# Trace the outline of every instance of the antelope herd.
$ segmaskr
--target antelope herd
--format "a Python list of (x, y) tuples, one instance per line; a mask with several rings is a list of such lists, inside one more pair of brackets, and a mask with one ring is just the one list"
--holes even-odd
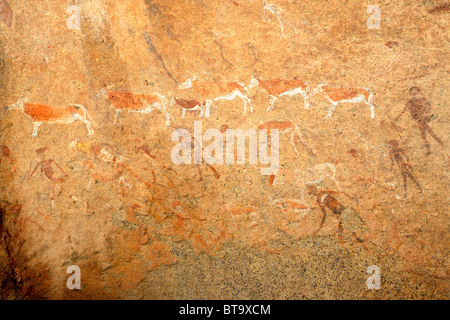
[[(324, 119), (329, 119), (334, 112), (336, 107), (340, 103), (355, 103), (364, 102), (370, 107), (371, 117), (375, 118), (374, 106), (371, 94), (368, 89), (331, 87), (327, 86), (327, 82), (319, 84), (315, 89), (311, 90), (308, 84), (303, 81), (295, 79), (291, 80), (282, 79), (264, 80), (253, 76), (248, 86), (235, 82), (198, 81), (194, 76), (177, 87), (184, 91), (191, 89), (200, 99), (186, 99), (173, 96), (169, 98), (157, 92), (148, 94), (130, 92), (126, 90), (111, 89), (106, 87), (102, 88), (95, 97), (103, 96), (115, 114), (113, 123), (121, 125), (121, 116), (123, 112), (148, 114), (155, 110), (159, 110), (165, 116), (165, 123), (167, 127), (171, 126), (171, 114), (168, 109), (176, 106), (181, 108), (181, 118), (184, 119), (187, 111), (191, 112), (199, 111), (201, 117), (209, 117), (212, 103), (221, 100), (233, 100), (240, 97), (244, 104), (244, 116), (247, 112), (247, 104), (250, 108), (250, 112), (255, 112), (249, 94), (250, 90), (258, 86), (266, 91), (269, 95), (270, 99), (267, 111), (273, 110), (274, 104), (279, 97), (301, 95), (304, 100), (304, 108), (309, 110), (310, 102), (310, 97), (321, 94), (330, 101), (332, 105), (328, 114)], [(75, 103), (65, 107), (57, 107), (35, 103), (28, 103), (28, 98), (20, 98), (17, 102), (6, 107), (8, 109), (19, 109), (32, 120), (33, 128), (32, 136), (37, 137), (38, 129), (42, 123), (59, 123), (70, 124), (77, 120), (81, 121), (86, 125), (89, 136), (95, 132), (92, 127), (95, 123), (84, 106)]]
[[(306, 82), (296, 79), (289, 80), (277, 78), (270, 80), (265, 80), (253, 75), (248, 86), (235, 82), (198, 81), (194, 76), (177, 87), (182, 92), (187, 92), (186, 96), (179, 93), (168, 98), (158, 92), (148, 93), (133, 93), (126, 90), (112, 89), (106, 86), (100, 89), (96, 96), (97, 102), (102, 101), (114, 112), (114, 125), (121, 125), (122, 112), (149, 114), (156, 109), (165, 116), (165, 126), (171, 126), (171, 110), (177, 108), (181, 113), (181, 118), (185, 120), (186, 112), (198, 112), (200, 117), (209, 117), (212, 104), (220, 100), (233, 100), (239, 97), (244, 104), (244, 116), (247, 112), (247, 105), (254, 111), (249, 91), (258, 86), (269, 95), (270, 100), (265, 112), (273, 111), (275, 101), (282, 96), (291, 97), (302, 95), (305, 110), (310, 110), (310, 97), (321, 95), (332, 104), (325, 119), (330, 119), (338, 104), (364, 102), (370, 109), (371, 119), (375, 117), (375, 105), (372, 101), (373, 95), (368, 89), (358, 87), (354, 88), (331, 87), (327, 82), (320, 83), (313, 90)], [(293, 171), (299, 198), (278, 198), (274, 200), (269, 197), (271, 204), (282, 211), (284, 215), (293, 221), (299, 221), (309, 215), (314, 206), (320, 209), (323, 215), (317, 229), (312, 235), (317, 235), (322, 229), (329, 211), (338, 219), (338, 234), (341, 238), (344, 228), (341, 219), (349, 211), (362, 221), (355, 211), (350, 207), (344, 207), (335, 195), (340, 194), (350, 197), (341, 187), (337, 177), (337, 169), (334, 163), (320, 163), (308, 168)], [(133, 170), (127, 160), (132, 160), (121, 155), (109, 145), (75, 140), (72, 145), (76, 150), (84, 152), (87, 158), (83, 163), (91, 178), (85, 190), (90, 188), (93, 181), (116, 181), (121, 188), (124, 196), (128, 188), (134, 188), (134, 184), (126, 174), (130, 174), (132, 179), (150, 188), (157, 183), (157, 175), (151, 163), (155, 158), (150, 148), (136, 139), (139, 144), (134, 151), (150, 165), (152, 178), (142, 176)], [(7, 110), (21, 110), (33, 123), (33, 137), (37, 137), (39, 125), (53, 123), (70, 124), (78, 120), (86, 126), (89, 135), (94, 134), (93, 126), (98, 126), (84, 106), (77, 104), (58, 107), (35, 103), (28, 103), (28, 98), (21, 97), (16, 103), (6, 106)], [(292, 120), (272, 120), (259, 122), (256, 126), (258, 130), (265, 130), (269, 136), (275, 130), (282, 134), (288, 134), (295, 153), (300, 155), (296, 141), (300, 142), (306, 151), (314, 156), (318, 153), (307, 141), (299, 127)], [(42, 157), (30, 175), (30, 179), (40, 167), (50, 182), (50, 201), (52, 215), (55, 211), (55, 197), (54, 190), (57, 185), (63, 191), (62, 184), (67, 176), (61, 167), (52, 159)], [(399, 160), (404, 182), (405, 196), (401, 199), (406, 199), (406, 177), (409, 176), (422, 192), (422, 188), (412, 175), (412, 171)], [(7, 146), (2, 146), (2, 155), (10, 160), (12, 169), (16, 173), (16, 161)], [(425, 121), (417, 115), (416, 109), (423, 107), (414, 105), (413, 100), (398, 117), (407, 110), (411, 111), (413, 118), (421, 123)], [(99, 166), (97, 169), (92, 160), (109, 165), (113, 170), (113, 174), (105, 175)], [(389, 154), (392, 159), (403, 150), (392, 142), (393, 147)], [(320, 188), (324, 181), (331, 182), (338, 191)], [(54, 177), (53, 165), (64, 174), (64, 179)], [(214, 174), (216, 179), (220, 178), (219, 172), (210, 164), (204, 162)], [(275, 185), (275, 172), (270, 177), (270, 186), (276, 189), (279, 182)], [(196, 164), (201, 182), (203, 177), (200, 164)], [(363, 242), (354, 231), (350, 230), (358, 242)], [(48, 148), (42, 148), (36, 151), (41, 155)], [(422, 136), (426, 130), (432, 131), (423, 124)], [(66, 194), (73, 200), (80, 201), (72, 195)], [(244, 171), (253, 183), (244, 166)], [(444, 144), (432, 133), (439, 143)], [(164, 170), (174, 170), (163, 166)], [(426, 144), (428, 152), (430, 144)], [(427, 104), (420, 99), (421, 104)], [(193, 140), (191, 144), (199, 143)]]
[[(321, 95), (330, 101), (332, 105), (325, 119), (329, 119), (339, 103), (355, 103), (364, 102), (370, 107), (372, 119), (375, 115), (372, 95), (367, 89), (328, 87), (327, 82), (322, 83), (312, 90), (306, 82), (296, 79), (284, 79), (276, 78), (269, 81), (253, 75), (248, 86), (237, 82), (223, 82), (201, 81), (193, 77), (178, 86), (179, 91), (177, 95), (167, 97), (158, 92), (146, 93), (135, 93), (125, 90), (113, 89), (108, 86), (101, 88), (95, 97), (97, 103), (103, 101), (114, 114), (114, 125), (121, 125), (123, 112), (148, 114), (155, 110), (161, 111), (165, 118), (165, 126), (171, 126), (171, 110), (177, 108), (181, 113), (181, 118), (185, 120), (186, 112), (198, 112), (200, 117), (209, 117), (212, 105), (221, 100), (234, 100), (238, 98), (244, 103), (244, 116), (248, 107), (254, 112), (252, 101), (249, 97), (252, 89), (258, 87), (268, 94), (270, 99), (266, 112), (272, 111), (276, 100), (281, 97), (303, 96), (304, 110), (310, 110), (310, 97)], [(124, 195), (127, 188), (133, 188), (133, 183), (124, 177), (126, 172), (149, 188), (156, 183), (156, 175), (152, 165), (152, 180), (145, 179), (132, 169), (123, 156), (116, 152), (108, 150), (109, 145), (90, 142), (82, 143), (77, 140), (72, 144), (77, 150), (85, 152), (88, 158), (84, 163), (92, 178), (89, 182), (86, 191), (91, 186), (93, 179), (101, 181), (116, 181), (121, 187)], [(89, 135), (94, 134), (93, 126), (97, 126), (84, 106), (75, 103), (65, 107), (57, 107), (35, 103), (28, 103), (28, 98), (21, 97), (16, 103), (7, 106), (7, 110), (21, 110), (33, 123), (33, 137), (37, 136), (39, 126), (43, 123), (57, 123), (70, 124), (78, 120), (85, 124)], [(308, 187), (315, 187), (325, 180), (331, 180), (340, 191), (342, 190), (336, 178), (336, 166), (331, 163), (322, 163), (308, 169), (295, 171), (301, 199), (278, 199), (271, 203), (282, 209), (284, 213), (294, 212), (299, 220), (310, 212), (311, 206), (306, 203), (305, 194)], [(310, 154), (315, 155), (317, 151), (308, 144), (299, 127), (291, 120), (270, 120), (256, 125), (259, 130), (265, 130), (270, 136), (273, 130), (289, 135), (291, 144), (298, 156), (299, 154), (296, 138)], [(112, 177), (97, 171), (97, 167), (89, 159), (96, 160), (109, 165), (114, 169)], [(149, 161), (155, 158), (148, 146), (142, 144), (134, 150)], [(51, 183), (51, 207), (53, 212), (55, 208), (53, 192), (54, 186), (62, 184), (55, 177), (49, 176)], [(52, 172), (51, 164), (60, 167), (55, 163), (42, 160), (39, 164), (42, 170)], [(3, 155), (11, 160), (12, 166), (15, 172), (15, 161), (6, 146), (3, 149)], [(325, 195), (319, 203), (324, 215), (318, 231), (322, 228), (325, 218)], [(220, 175), (213, 166), (207, 164), (218, 180)], [(200, 180), (202, 180), (202, 172), (198, 164)], [(274, 174), (270, 177), (272, 186), (275, 179)]]

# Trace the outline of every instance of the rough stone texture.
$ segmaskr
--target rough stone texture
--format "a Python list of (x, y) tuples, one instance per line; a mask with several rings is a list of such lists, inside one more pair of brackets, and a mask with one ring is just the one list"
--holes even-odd
[[(0, 106), (15, 104), (20, 98), (29, 98), (23, 109), (1, 109), (1, 203), (0, 298), (5, 299), (437, 299), (448, 299), (448, 164), (448, 4), (442, 1), (405, 0), (376, 2), (381, 10), (381, 29), (369, 29), (365, 23), (372, 13), (365, 12), (372, 1), (212, 0), (44, 1), (0, 0)], [(292, 128), (280, 135), (280, 168), (275, 177), (260, 175), (261, 164), (174, 165), (171, 158), (173, 130), (184, 127), (192, 133), (195, 120), (202, 120), (203, 130), (211, 128), (250, 129), (269, 121), (290, 121), (298, 128), (294, 141), (298, 154), (291, 143)], [(120, 101), (131, 107), (160, 96), (202, 102), (215, 92), (177, 88), (193, 75), (200, 81), (238, 83), (248, 86), (253, 75), (262, 80), (300, 80), (309, 84), (310, 108), (305, 110), (302, 96), (280, 96), (268, 112), (270, 97), (262, 82), (247, 91), (255, 112), (243, 115), (244, 105), (242, 99), (213, 101), (209, 117), (200, 117), (200, 111), (187, 112), (182, 120), (180, 105), (167, 105), (171, 126), (166, 126), (165, 114), (158, 110), (147, 113), (124, 112), (115, 124), (115, 106), (98, 92), (103, 88), (121, 90)], [(325, 119), (332, 105), (323, 94), (311, 94), (322, 83), (341, 90), (329, 93), (339, 100), (370, 92), (376, 105), (372, 120), (369, 106), (363, 102), (338, 104), (332, 117)], [(31, 119), (66, 119), (84, 112), (71, 104), (83, 105), (91, 118), (93, 134), (88, 135), (88, 126), (79, 120), (69, 124), (43, 122), (34, 138)], [(68, 290), (66, 267), (77, 264), (81, 270), (81, 290)], [(366, 268), (372, 264), (381, 268), (381, 290), (368, 290)], [(80, 29), (68, 29), (69, 5), (78, 5), (81, 13)], [(406, 106), (416, 109), (412, 116), (408, 111), (396, 118)], [(323, 208), (328, 214), (320, 231)], [(273, 82), (267, 85), (274, 90), (281, 84)], [(407, 177), (407, 197), (404, 188), (403, 176)], [(420, 133), (426, 132), (429, 149)], [(313, 179), (308, 190), (303, 182)], [(311, 194), (316, 186), (321, 196)], [(420, 188), (409, 178), (412, 173)]]

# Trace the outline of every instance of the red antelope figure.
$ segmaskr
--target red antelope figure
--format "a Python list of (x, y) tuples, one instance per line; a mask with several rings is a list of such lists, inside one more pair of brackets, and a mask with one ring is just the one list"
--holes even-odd
[(281, 96), (294, 96), (298, 94), (302, 95), (304, 99), (304, 108), (307, 109), (309, 108), (309, 100), (308, 96), (309, 88), (308, 84), (300, 80), (285, 80), (281, 79), (265, 80), (260, 80), (253, 76), (249, 86), (247, 87), (247, 91), (248, 90), (258, 85), (263, 88), (268, 92), (270, 96), (270, 100), (268, 110), (273, 110), (273, 106), (276, 99)]
[(244, 104), (244, 115), (246, 114), (247, 108), (247, 103), (249, 104), (252, 112), (253, 112), (253, 109), (251, 101), (247, 96), (245, 87), (243, 85), (236, 82), (210, 82), (198, 81), (195, 76), (191, 79), (186, 80), (183, 84), (179, 85), (179, 89), (187, 89), (191, 88), (202, 97), (205, 101), (206, 108), (205, 115), (207, 117), (209, 117), (212, 102), (224, 99), (227, 100), (233, 100), (238, 97), (243, 100)]
[(74, 104), (66, 107), (56, 107), (45, 105), (27, 103), (28, 98), (21, 98), (17, 103), (7, 106), (8, 109), (17, 109), (22, 110), (23, 113), (29, 117), (33, 124), (33, 131), (32, 135), (33, 137), (37, 136), (39, 126), (44, 122), (49, 123), (59, 123), (70, 124), (77, 120), (81, 121), (86, 125), (89, 135), (93, 134), (92, 123), (93, 121), (83, 106), (78, 104)]
[(191, 100), (179, 99), (175, 97), (172, 101), (172, 105), (176, 104), (182, 108), (182, 119), (186, 118), (185, 117), (186, 111), (191, 111), (200, 110), (200, 117), (203, 117), (204, 113), (203, 109), (202, 108), (202, 103), (196, 100)]
[(170, 115), (166, 109), (168, 102), (166, 98), (162, 95), (157, 93), (155, 94), (134, 94), (127, 91), (114, 90), (105, 88), (101, 88), (100, 93), (104, 98), (110, 102), (115, 111), (114, 125), (118, 119), (120, 124), (121, 120), (121, 113), (125, 111), (126, 112), (149, 113), (156, 109), (161, 111), (164, 115), (166, 120), (166, 126), (170, 126)]
[(370, 108), (371, 114), (371, 118), (375, 118), (374, 105), (372, 102), (372, 94), (367, 89), (359, 88), (345, 88), (327, 87), (327, 81), (314, 89), (313, 93), (314, 95), (320, 93), (331, 102), (332, 106), (328, 114), (324, 119), (329, 119), (334, 112), (336, 107), (340, 103), (358, 103), (362, 101), (366, 103)]

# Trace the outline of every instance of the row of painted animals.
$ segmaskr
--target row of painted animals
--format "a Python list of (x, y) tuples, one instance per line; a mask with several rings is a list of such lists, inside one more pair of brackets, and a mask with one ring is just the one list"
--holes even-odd
[[(253, 77), (248, 87), (236, 82), (214, 82), (198, 81), (195, 77), (188, 80), (179, 86), (180, 89), (187, 89), (191, 88), (202, 97), (203, 101), (181, 99), (174, 97), (169, 99), (159, 93), (151, 94), (136, 94), (129, 92), (102, 88), (97, 96), (102, 95), (111, 105), (115, 112), (115, 123), (121, 120), (121, 112), (149, 113), (155, 110), (161, 111), (165, 117), (165, 126), (171, 126), (171, 116), (167, 109), (175, 105), (181, 107), (183, 119), (187, 111), (200, 110), (200, 116), (209, 116), (212, 102), (222, 100), (233, 100), (239, 97), (244, 101), (244, 115), (246, 112), (248, 103), (253, 113), (253, 107), (251, 101), (247, 96), (248, 91), (258, 85), (266, 90), (270, 96), (270, 102), (267, 110), (272, 110), (275, 100), (281, 96), (294, 96), (299, 94), (303, 96), (305, 103), (305, 109), (309, 109), (309, 96), (321, 93), (333, 104), (326, 118), (330, 118), (339, 103), (358, 103), (363, 101), (370, 106), (371, 117), (375, 117), (372, 95), (368, 90), (359, 88), (351, 89), (328, 87), (326, 83), (321, 84), (310, 93), (308, 84), (300, 80), (285, 80), (281, 79), (269, 80), (261, 80)], [(28, 98), (20, 98), (17, 103), (7, 106), (8, 109), (20, 109), (29, 117), (33, 124), (33, 136), (37, 136), (39, 126), (44, 122), (53, 123), (71, 123), (77, 120), (82, 121), (87, 127), (89, 134), (93, 134), (93, 121), (84, 107), (78, 103), (65, 107), (56, 107), (40, 104), (28, 103)]]
[(321, 94), (331, 102), (332, 106), (326, 118), (330, 118), (334, 112), (336, 107), (340, 103), (354, 103), (365, 102), (370, 108), (372, 118), (375, 118), (374, 106), (372, 99), (373, 96), (368, 89), (360, 88), (349, 88), (329, 87), (327, 82), (319, 84), (315, 89), (311, 91), (309, 85), (301, 80), (287, 80), (283, 79), (263, 80), (253, 76), (248, 86), (235, 82), (213, 82), (199, 81), (194, 77), (179, 85), (179, 89), (191, 89), (203, 98), (203, 102), (192, 100), (174, 99), (175, 103), (186, 109), (193, 110), (200, 109), (205, 106), (205, 117), (209, 116), (212, 103), (219, 100), (233, 100), (239, 97), (244, 103), (244, 115), (246, 114), (247, 108), (247, 104), (249, 104), (251, 112), (253, 112), (253, 107), (251, 101), (248, 97), (248, 91), (257, 86), (264, 89), (270, 95), (270, 101), (267, 110), (273, 110), (274, 103), (280, 96), (290, 96), (301, 95), (304, 99), (304, 108), (309, 110), (309, 97), (319, 94)]
[[(276, 98), (283, 95), (292, 96), (301, 93), (305, 99), (305, 108), (309, 108), (308, 95), (308, 85), (299, 80), (260, 80), (253, 78), (249, 86), (245, 87), (235, 82), (228, 83), (206, 82), (200, 82), (194, 78), (186, 81), (180, 88), (192, 88), (206, 100), (203, 104), (195, 100), (186, 100), (173, 97), (171, 102), (161, 94), (135, 94), (125, 91), (120, 91), (104, 88), (99, 91), (110, 103), (116, 113), (115, 123), (123, 111), (130, 112), (149, 113), (155, 110), (160, 110), (166, 117), (166, 126), (170, 126), (170, 114), (167, 110), (167, 106), (179, 105), (182, 109), (182, 118), (186, 111), (200, 109), (203, 116), (202, 105), (206, 104), (206, 116), (209, 115), (209, 111), (212, 101), (223, 99), (231, 100), (241, 96), (245, 104), (252, 102), (241, 91), (247, 91), (254, 86), (259, 85), (267, 90), (271, 97), (268, 110), (272, 109)], [(6, 108), (13, 109), (20, 109), (30, 118), (33, 124), (33, 136), (37, 135), (38, 128), (43, 122), (64, 123), (71, 123), (77, 120), (82, 121), (87, 127), (89, 134), (93, 134), (92, 123), (95, 124), (84, 107), (78, 104), (62, 108), (39, 104), (27, 103), (27, 98), (22, 99)], [(427, 99), (420, 96), (420, 87), (410, 87), (410, 98), (402, 112), (396, 117), (397, 121), (404, 112), (409, 112), (421, 131), (421, 135), (427, 149), (427, 156), (431, 153), (430, 145), (426, 137), (427, 132), (443, 147), (443, 142), (432, 130), (428, 124), (431, 119), (431, 105)], [(356, 103), (362, 101), (370, 103), (372, 115), (374, 117), (373, 106), (371, 99), (372, 95), (362, 89), (341, 89), (328, 87), (324, 84), (317, 87), (312, 93), (324, 92), (333, 105), (327, 117), (330, 117), (338, 103), (347, 102)]]

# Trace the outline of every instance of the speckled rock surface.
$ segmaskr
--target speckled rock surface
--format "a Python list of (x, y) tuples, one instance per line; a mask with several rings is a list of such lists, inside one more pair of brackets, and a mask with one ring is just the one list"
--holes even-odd
[[(367, 2), (362, 1), (212, 0), (44, 1), (0, 0), (0, 122), (1, 134), (0, 299), (448, 299), (449, 248), (448, 199), (448, 124), (449, 120), (448, 31), (449, 6), (445, 2), (408, 0)], [(194, 137), (194, 121), (201, 121), (202, 130), (219, 129), (221, 135), (232, 129), (279, 129), (279, 169), (271, 175), (261, 175), (262, 163), (244, 163), (176, 164), (173, 159), (173, 132), (185, 129)], [(69, 290), (67, 267), (75, 265), (81, 269), (81, 289)], [(381, 288), (369, 290), (367, 267), (374, 265), (380, 268)], [(192, 138), (192, 148), (199, 144)]]

